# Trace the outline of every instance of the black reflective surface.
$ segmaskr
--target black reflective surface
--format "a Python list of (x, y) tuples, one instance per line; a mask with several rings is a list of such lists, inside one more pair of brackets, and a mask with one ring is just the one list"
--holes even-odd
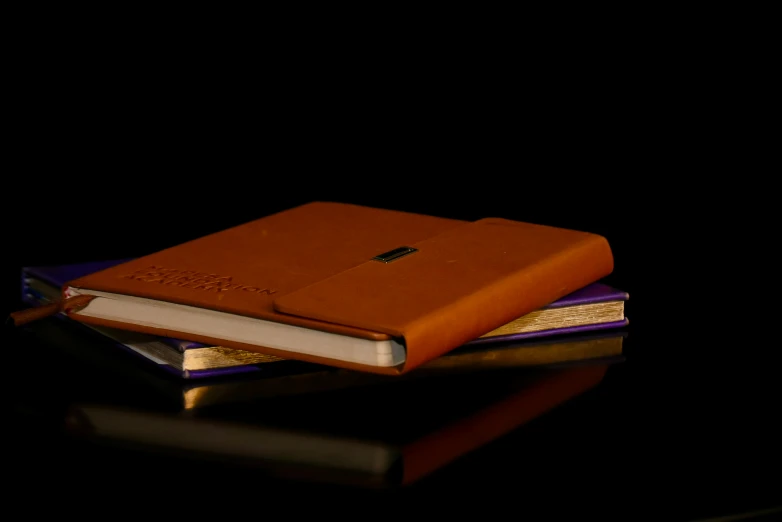
[[(675, 367), (676, 354), (698, 339), (688, 334), (653, 335), (631, 329), (624, 343), (624, 358), (546, 370), (520, 369), (417, 379), (406, 382), (251, 401), (184, 411), (161, 386), (149, 386), (149, 380), (172, 381), (127, 353), (108, 351), (101, 360), (87, 362), (59, 346), (57, 335), (77, 343), (82, 350), (100, 350), (99, 343), (78, 343), (79, 337), (59, 321), (53, 320), (5, 333), (3, 343), (6, 372), (6, 469), (23, 490), (51, 489), (67, 495), (88, 491), (105, 499), (121, 500), (130, 491), (161, 488), (169, 495), (216, 507), (218, 498), (254, 498), (258, 495), (302, 495), (354, 503), (446, 502), (485, 509), (511, 506), (519, 512), (565, 516), (588, 513), (600, 516), (686, 520), (772, 507), (778, 497), (779, 442), (771, 420), (777, 399), (762, 395), (771, 388), (753, 385), (748, 375), (697, 375), (719, 370), (712, 365)], [(286, 453), (269, 433), (288, 437), (288, 457), (250, 457), (239, 448), (255, 444)], [(86, 420), (92, 407), (133, 414), (108, 421)], [(561, 403), (526, 412), (543, 394), (556, 394)], [(179, 422), (154, 425), (144, 436), (136, 433), (148, 416)], [(575, 389), (562, 390), (557, 381), (587, 379)], [(133, 369), (120, 376), (107, 365), (108, 359)], [(401, 454), (384, 449), (416, 445), (403, 463)], [(315, 469), (305, 462), (316, 454), (330, 462)], [(650, 354), (663, 352), (672, 359), (662, 367)], [(423, 475), (406, 484), (407, 476), (423, 466)], [(235, 426), (252, 426), (255, 432), (236, 432)], [(348, 441), (335, 448), (322, 441)], [(371, 468), (360, 473), (348, 471), (354, 466)], [(366, 441), (376, 445), (367, 458)], [(136, 380), (149, 371), (143, 387)], [(115, 437), (100, 438), (105, 429)], [(495, 426), (506, 421), (507, 432)], [(490, 497), (493, 508), (483, 505)]]
[[(171, 381), (141, 378), (147, 367), (121, 375), (108, 370), (119, 361), (84, 361), (57, 345), (74, 336), (50, 328), (46, 335), (22, 329), (2, 332), (4, 400), (4, 470), (11, 483), (9, 496), (25, 508), (73, 509), (97, 515), (135, 510), (140, 514), (167, 511), (167, 516), (289, 516), (302, 510), (363, 518), (420, 511), (428, 516), (535, 519), (697, 520), (770, 509), (780, 505), (779, 367), (771, 363), (779, 343), (768, 328), (747, 328), (746, 316), (721, 288), (708, 292), (707, 266), (682, 246), (693, 238), (672, 221), (644, 224), (653, 211), (635, 191), (626, 204), (601, 196), (610, 184), (557, 191), (553, 181), (536, 197), (519, 204), (519, 194), (469, 186), (443, 198), (442, 193), (386, 189), (385, 196), (361, 193), (342, 200), (469, 220), (491, 215), (588, 230), (606, 235), (614, 248), (616, 269), (606, 282), (629, 292), (627, 337), (622, 361), (611, 361), (594, 385), (566, 393), (555, 385), (529, 397), (523, 392), (548, 383), (540, 372), (524, 371), (428, 380), (280, 399), (258, 401), (181, 413)], [(343, 189), (325, 182), (297, 194), (292, 180), (278, 198), (199, 212), (166, 212), (160, 200), (156, 212), (131, 214), (103, 210), (101, 227), (85, 227), (84, 216), (39, 223), (8, 214), (19, 225), (9, 232), (3, 280), (4, 313), (23, 307), (17, 298), (20, 267), (134, 257), (312, 199), (340, 200)], [(282, 428), (298, 450), (323, 439), (377, 443), (360, 460), (372, 473), (325, 472), (277, 461), (272, 465), (202, 450), (224, 439), (230, 448), (248, 444), (256, 432), (223, 430), (224, 424), (263, 426), (265, 441)], [(107, 443), (93, 436), (85, 419), (95, 405), (163, 416), (155, 426), (166, 444)], [(55, 208), (68, 184), (55, 180), (36, 202), (40, 207)], [(132, 186), (112, 197), (115, 208), (132, 206), (150, 191)], [(524, 409), (552, 392), (566, 394), (556, 406), (523, 416)], [(205, 192), (170, 181), (161, 193), (177, 193), (191, 204)], [(198, 422), (199, 442), (189, 441), (179, 422)], [(120, 417), (112, 426), (140, 425), (140, 417)], [(506, 431), (485, 429), (498, 418), (509, 420)], [(575, 367), (544, 371), (548, 378), (576, 371)], [(404, 484), (418, 464), (421, 477)], [(399, 460), (399, 447), (408, 447), (408, 460)], [(123, 359), (118, 366), (134, 367), (138, 361)], [(321, 444), (317, 454), (334, 454)], [(775, 325), (773, 318), (753, 323)], [(355, 455), (342, 447), (337, 455)], [(239, 184), (239, 176), (225, 178)]]

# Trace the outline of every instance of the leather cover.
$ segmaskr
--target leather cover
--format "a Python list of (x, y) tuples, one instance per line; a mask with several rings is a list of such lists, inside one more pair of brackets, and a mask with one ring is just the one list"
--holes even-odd
[[(70, 287), (117, 293), (177, 303), (375, 340), (401, 338), (407, 349), (407, 362), (399, 368), (379, 368), (173, 331), (93, 318), (71, 311), (69, 317), (85, 322), (271, 354), (283, 357), (381, 373), (402, 373), (429, 361), (518, 317), (542, 307), (611, 273), (614, 261), (606, 238), (593, 234), (490, 217), (470, 223), (438, 217), (339, 203), (315, 202), (287, 210), (111, 267), (69, 282), (63, 289)], [(388, 263), (371, 259), (401, 246), (415, 247), (419, 251)]]

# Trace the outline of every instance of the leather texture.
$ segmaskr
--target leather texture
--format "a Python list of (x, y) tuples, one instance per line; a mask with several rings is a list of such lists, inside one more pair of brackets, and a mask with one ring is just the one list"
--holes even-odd
[[(376, 340), (401, 337), (408, 352), (404, 367), (383, 369), (177, 332), (85, 317), (73, 311), (68, 316), (77, 320), (291, 358), (380, 373), (402, 373), (427, 362), (518, 317), (542, 307), (611, 273), (613, 258), (607, 240), (596, 234), (494, 218), (482, 219), (472, 223), (431, 216), (331, 202), (313, 202), (216, 233), (76, 279), (62, 288), (71, 287), (139, 296)], [(371, 258), (402, 246), (416, 247), (418, 251), (387, 264)]]

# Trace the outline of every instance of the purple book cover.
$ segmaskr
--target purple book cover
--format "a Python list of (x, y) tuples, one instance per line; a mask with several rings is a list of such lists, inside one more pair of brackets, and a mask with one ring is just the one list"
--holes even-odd
[[(22, 300), (29, 305), (40, 304), (41, 296), (27, 286), (27, 278), (32, 277), (59, 288), (68, 281), (114, 266), (128, 260), (112, 260), (68, 265), (27, 267), (22, 270)], [(619, 328), (627, 325), (629, 321), (625, 318), (619, 321), (512, 334), (477, 339), (469, 342), (466, 346), (506, 343), (538, 338), (596, 331)], [(627, 293), (601, 283), (593, 283), (552, 303), (544, 308), (553, 308), (620, 300), (625, 301), (630, 298)], [(158, 364), (168, 370), (189, 378), (210, 377), (219, 375), (259, 371), (264, 365), (246, 365), (215, 369), (189, 371), (186, 376), (180, 370), (164, 364)], [(195, 342), (168, 338), (158, 338), (162, 342), (182, 352), (189, 349), (205, 347), (206, 345)], [(123, 348), (132, 351), (127, 346)]]
[[(629, 322), (626, 317), (622, 320), (611, 322), (561, 328), (481, 338), (466, 343), (466, 345), (488, 344), (512, 342), (556, 335), (562, 335), (610, 329), (626, 326)], [(602, 283), (593, 283), (554, 302), (543, 308), (547, 309), (612, 301), (625, 301), (629, 299), (629, 294)]]

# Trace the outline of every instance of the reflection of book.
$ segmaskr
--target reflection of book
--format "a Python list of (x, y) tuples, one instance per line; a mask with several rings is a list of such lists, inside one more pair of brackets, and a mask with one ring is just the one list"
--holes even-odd
[(73, 320), (96, 325), (179, 338), (282, 357), (383, 374), (401, 374), (553, 302), (612, 273), (613, 257), (607, 239), (597, 234), (491, 217), (469, 222), (343, 203), (312, 202), (256, 219), (68, 281), (57, 303), (11, 313), (12, 324), (20, 325), (63, 310)]
[[(462, 456), (513, 430), (597, 385), (606, 373), (607, 365), (586, 365), (556, 370), (508, 370), (466, 375), (453, 375), (414, 380), (396, 380), (355, 393), (352, 389), (268, 400), (255, 404), (253, 408), (240, 408), (212, 415), (186, 416), (86, 403), (73, 406), (65, 424), (75, 436), (136, 451), (167, 451), (176, 458), (185, 457), (231, 465), (256, 467), (282, 477), (372, 486), (393, 486), (413, 483)], [(393, 404), (394, 415), (376, 404)]]
[[(623, 308), (628, 295), (605, 284), (595, 283), (562, 298), (541, 309), (521, 317), (466, 344), (466, 346), (491, 344), (557, 335), (617, 328), (627, 324)], [(211, 377), (222, 374), (259, 371), (264, 366), (283, 359), (259, 353), (214, 346), (93, 325), (93, 329), (165, 369), (186, 378)], [(69, 280), (116, 265), (123, 261), (107, 261), (74, 265), (29, 267), (24, 269), (22, 275), (22, 299), (29, 305), (45, 304), (59, 298), (60, 287)]]
[(46, 343), (46, 347), (58, 354), (62, 364), (69, 363), (69, 372), (82, 374), (85, 381), (92, 379), (111, 383), (109, 388), (101, 388), (106, 396), (120, 395), (129, 398), (132, 404), (135, 395), (148, 397), (147, 403), (160, 406), (169, 411), (191, 410), (221, 404), (237, 403), (275, 397), (301, 395), (324, 391), (369, 386), (448, 375), (475, 374), (541, 366), (551, 366), (588, 361), (621, 360), (625, 332), (621, 330), (566, 336), (555, 339), (536, 339), (493, 347), (479, 345), (457, 349), (401, 376), (386, 376), (294, 361), (287, 361), (266, 365), (256, 372), (190, 380), (183, 380), (165, 373), (151, 371), (143, 360), (123, 350), (115, 350), (99, 336), (86, 334), (78, 323), (55, 320), (51, 318), (28, 325), (26, 330)]

